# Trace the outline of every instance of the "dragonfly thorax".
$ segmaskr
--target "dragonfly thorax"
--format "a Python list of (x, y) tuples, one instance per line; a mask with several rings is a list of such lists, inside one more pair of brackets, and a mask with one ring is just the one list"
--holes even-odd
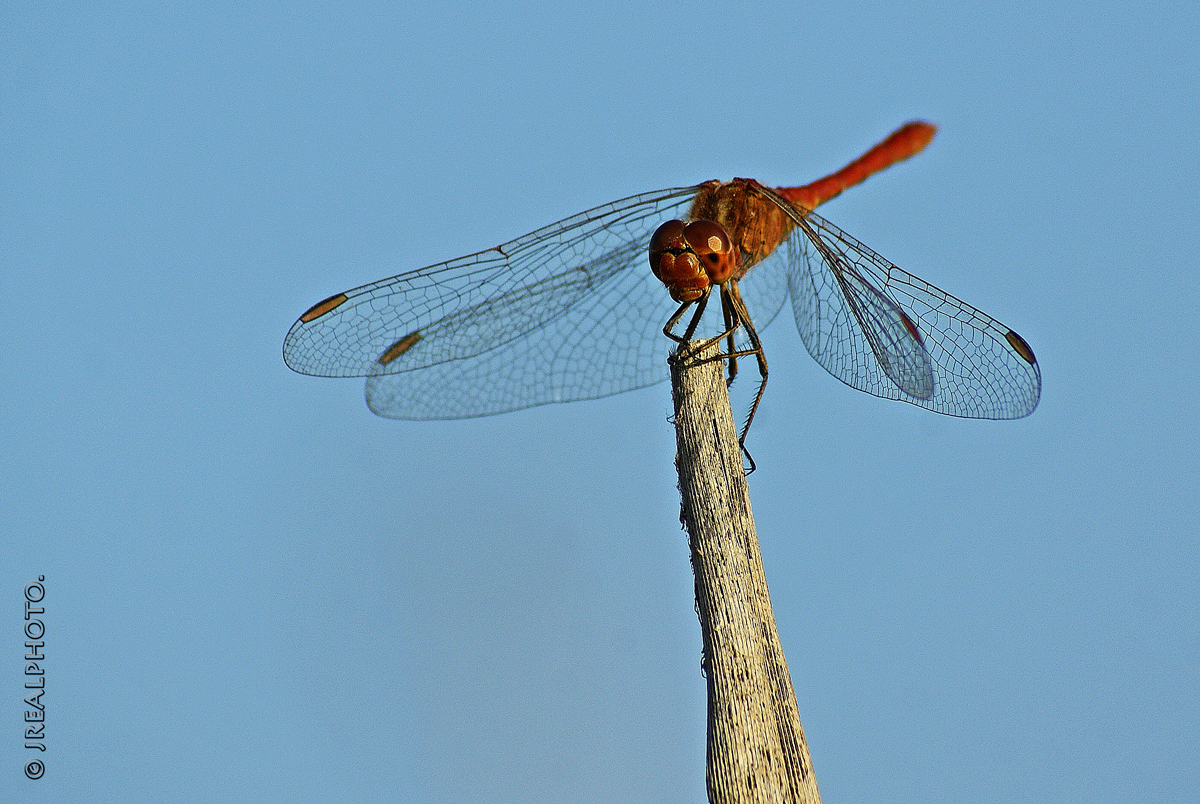
[(733, 234), (734, 244), (742, 257), (740, 271), (734, 278), (739, 279), (752, 267), (767, 257), (784, 241), (795, 226), (793, 221), (775, 201), (764, 193), (760, 184), (752, 179), (736, 178), (729, 182), (711, 181), (700, 185), (688, 215), (691, 220), (708, 220), (717, 222), (728, 232)]

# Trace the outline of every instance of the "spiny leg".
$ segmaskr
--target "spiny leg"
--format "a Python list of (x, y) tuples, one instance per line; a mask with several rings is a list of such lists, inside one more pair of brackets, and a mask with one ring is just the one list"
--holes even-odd
[(722, 297), (723, 304), (727, 297), (736, 316), (744, 327), (753, 348), (739, 353), (745, 355), (754, 354), (758, 364), (761, 380), (758, 390), (743, 427), (739, 441), (743, 451), (751, 462), (753, 471), (753, 460), (746, 451), (744, 444), (749, 429), (765, 391), (768, 375), (768, 368), (761, 341), (749, 315), (739, 291), (736, 281), (729, 281), (728, 286), (728, 293)]
[[(711, 285), (698, 300), (688, 300), (683, 302), (667, 322), (663, 329), (664, 335), (676, 342), (681, 344), (691, 339), (708, 302)], [(683, 336), (676, 335), (672, 331), (686, 311), (693, 304), (697, 304), (697, 308)]]
[[(703, 315), (711, 293), (711, 286), (708, 286), (699, 300), (689, 300), (682, 303), (663, 328), (664, 335), (680, 344), (680, 349), (670, 356), (671, 361), (685, 359), (698, 350), (692, 349), (684, 353), (681, 347), (691, 339)], [(677, 335), (672, 331), (682, 317), (685, 312), (692, 304), (696, 304), (696, 309), (683, 336)], [(705, 349), (712, 341), (710, 340), (701, 345)]]
[(725, 286), (721, 286), (721, 293), (722, 311), (726, 328), (727, 346), (727, 353), (730, 357), (727, 366), (727, 388), (731, 386), (737, 374), (738, 369), (735, 349), (734, 332), (738, 325), (736, 313), (731, 303), (727, 301), (728, 292)]
[[(739, 438), (739, 446), (750, 465), (747, 474), (755, 471), (756, 465), (752, 456), (745, 447), (745, 440), (759, 404), (764, 394), (768, 370), (761, 341), (750, 319), (736, 281), (732, 280), (721, 286), (722, 311), (727, 330), (717, 336), (698, 343), (691, 353), (699, 353), (716, 343), (727, 339), (728, 353), (714, 355), (698, 360), (695, 366), (715, 360), (730, 359), (730, 371), (727, 384), (732, 383), (737, 371), (736, 357), (755, 355), (762, 379)], [(689, 340), (698, 325), (709, 296), (710, 287), (697, 302), (683, 302), (663, 329), (664, 334), (681, 345)], [(675, 335), (672, 331), (692, 303), (697, 303), (698, 308), (692, 319), (684, 336)], [(752, 348), (747, 350), (735, 349), (734, 334), (739, 326), (745, 326)], [(686, 356), (676, 353), (671, 359), (680, 359)]]
[[(728, 328), (718, 335), (699, 342), (692, 351), (696, 353), (703, 351), (713, 344), (728, 339), (730, 351), (709, 356), (697, 361), (696, 365), (718, 360), (728, 359), (735, 362), (737, 357), (762, 354), (761, 344), (755, 348), (747, 350), (736, 350), (733, 337), (737, 329), (743, 325), (743, 316), (745, 316), (745, 307), (740, 295), (728, 296), (725, 286), (721, 286), (722, 300), (722, 309)], [(733, 288), (736, 295), (736, 282), (730, 281)], [(671, 335), (675, 340), (680, 341), (678, 336)], [(732, 371), (736, 376), (736, 365)], [(726, 383), (732, 382), (732, 376)]]
[[(665, 335), (680, 344), (690, 341), (697, 328), (708, 301), (712, 286), (708, 286), (700, 300), (683, 302), (672, 316), (663, 329)], [(717, 336), (700, 341), (688, 352), (692, 354), (702, 352), (710, 346), (728, 337), (732, 349), (732, 333), (740, 326), (735, 313), (731, 313), (722, 294), (722, 310), (729, 328)], [(675, 335), (672, 330), (692, 303), (697, 303), (697, 309), (690, 321), (688, 327), (683, 336)], [(733, 352), (729, 354), (718, 354), (701, 360), (697, 365), (714, 360), (739, 357), (753, 352)], [(736, 375), (736, 366), (733, 371)], [(732, 381), (732, 377), (727, 383)]]
[[(691, 352), (696, 353), (703, 351), (712, 345), (726, 339), (742, 324), (735, 320), (732, 328), (716, 336), (697, 342)], [(695, 366), (718, 360), (732, 359), (757, 353), (757, 350), (737, 350), (727, 353), (720, 353), (706, 357), (696, 361)], [(676, 340), (682, 342), (678, 336), (671, 336)]]

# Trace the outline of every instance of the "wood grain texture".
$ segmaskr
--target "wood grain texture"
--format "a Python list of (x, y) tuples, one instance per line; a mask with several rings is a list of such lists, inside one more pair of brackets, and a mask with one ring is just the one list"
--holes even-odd
[[(721, 361), (699, 363), (695, 359), (673, 360), (672, 379), (677, 435), (677, 462), (682, 500), (681, 518), (687, 530), (694, 574), (697, 606), (702, 631), (708, 699), (707, 790), (712, 804), (743, 804), (777, 802), (819, 804), (819, 794), (788, 670), (776, 629), (752, 515), (750, 500)], [(716, 354), (715, 343), (703, 355)]]

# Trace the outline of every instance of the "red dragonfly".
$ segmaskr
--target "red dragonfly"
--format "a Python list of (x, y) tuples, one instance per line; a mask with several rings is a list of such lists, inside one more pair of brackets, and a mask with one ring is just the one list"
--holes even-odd
[[(800, 335), (812, 356), (835, 377), (859, 390), (959, 417), (1006, 419), (1023, 417), (1034, 411), (1040, 396), (1040, 371), (1030, 346), (1014, 331), (967, 304), (900, 269), (810, 210), (865, 178), (924, 149), (937, 129), (930, 124), (912, 121), (838, 172), (803, 187), (769, 189), (753, 180), (716, 181), (633, 196), (576, 215), (485, 251), (412, 271), (331, 296), (306, 311), (285, 336), (285, 364), (299, 373), (334, 377), (367, 376), (366, 401), (375, 414), (398, 419), (442, 419), (484, 416), (548, 403), (597, 398), (657, 383), (668, 377), (664, 335), (694, 300), (701, 309), (712, 283), (720, 286), (724, 318), (710, 327), (729, 342), (731, 382), (737, 355), (755, 355), (765, 384), (766, 366), (750, 310), (765, 327), (789, 298)], [(680, 285), (678, 276), (663, 276), (671, 295), (645, 269), (652, 233), (671, 219), (717, 222), (727, 235), (726, 272)], [(680, 224), (655, 238), (654, 272), (659, 275), (664, 252), (678, 259), (692, 247)], [(687, 338), (701, 325), (702, 308), (689, 324)]]

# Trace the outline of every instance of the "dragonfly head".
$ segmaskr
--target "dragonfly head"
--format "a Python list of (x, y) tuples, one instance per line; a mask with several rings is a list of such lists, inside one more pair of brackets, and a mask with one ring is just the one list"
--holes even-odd
[(721, 285), (736, 276), (741, 262), (740, 252), (734, 246), (731, 238), (721, 225), (711, 220), (697, 220), (686, 224), (678, 219), (663, 223), (652, 235), (649, 248), (651, 268), (657, 278), (665, 284), (673, 299), (680, 302), (693, 301), (701, 297), (710, 285)]

